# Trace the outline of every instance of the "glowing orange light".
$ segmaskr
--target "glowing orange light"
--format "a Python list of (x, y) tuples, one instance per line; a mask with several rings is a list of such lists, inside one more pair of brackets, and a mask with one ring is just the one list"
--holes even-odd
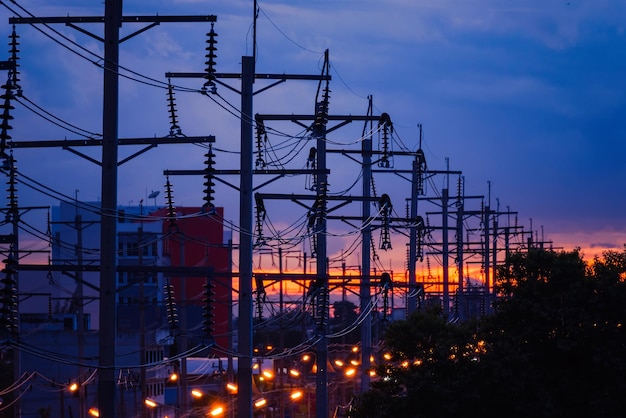
[(73, 392), (76, 392), (74, 391), (78, 390), (79, 386), (77, 383), (73, 383), (69, 386), (69, 390)]
[(372, 377), (376, 376), (376, 371), (374, 370), (370, 370), (369, 373), (370, 376)]
[(224, 413), (224, 409), (222, 406), (218, 406), (211, 410), (209, 413), (210, 416), (218, 416), (223, 414)]
[(345, 375), (348, 377), (351, 377), (355, 375), (356, 373), (356, 369), (352, 368), (350, 368), (345, 371)]
[(232, 383), (228, 383), (227, 382), (226, 387), (232, 394), (236, 394), (238, 390), (238, 386)]
[(304, 354), (302, 358), (303, 361), (307, 362), (311, 359), (310, 355), (306, 354)]
[(300, 372), (299, 371), (294, 369), (290, 369), (289, 372), (290, 375), (294, 377), (298, 377), (300, 376)]
[(146, 406), (151, 407), (149, 408), (154, 408), (158, 405), (152, 400), (147, 398), (144, 402)]
[(172, 373), (171, 375), (170, 373), (169, 379), (171, 382), (175, 382), (177, 381), (179, 377), (177, 373)]
[(357, 360), (352, 360), (351, 359), (350, 364), (354, 366), (358, 366), (359, 365), (359, 361)]
[(191, 391), (191, 395), (196, 398), (201, 398), (203, 395), (204, 394), (200, 391), (196, 389), (194, 389)]
[(290, 398), (293, 400), (297, 400), (301, 398), (302, 398), (303, 394), (302, 391), (296, 391), (292, 393), (291, 392)]
[(386, 360), (390, 360), (392, 359), (392, 355), (389, 353), (384, 353), (383, 358)]
[(272, 379), (274, 376), (272, 372), (268, 371), (263, 371), (262, 373), (264, 377), (268, 379)]
[(93, 416), (94, 417), (99, 417), (99, 412), (97, 408), (93, 408), (93, 407), (88, 410), (89, 415)]
[(260, 408), (266, 405), (267, 404), (267, 400), (264, 398), (260, 398), (254, 402), (254, 406), (257, 408)]
[(359, 347), (358, 346), (354, 346), (353, 348), (352, 346), (352, 352), (356, 353), (357, 352), (359, 351)]
[(340, 367), (344, 366), (344, 362), (340, 360), (335, 360), (335, 362), (334, 362), (336, 366)]

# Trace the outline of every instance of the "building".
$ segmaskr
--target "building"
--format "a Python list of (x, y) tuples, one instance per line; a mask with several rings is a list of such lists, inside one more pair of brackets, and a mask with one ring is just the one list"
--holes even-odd
[[(117, 230), (118, 263), (116, 306), (116, 353), (119, 417), (134, 417), (145, 405), (145, 398), (164, 400), (167, 377), (180, 361), (175, 362), (170, 359), (185, 355), (187, 349), (193, 349), (193, 355), (202, 357), (223, 356), (232, 351), (231, 325), (232, 319), (231, 243), (225, 239), (222, 208), (216, 208), (214, 212), (204, 213), (201, 208), (178, 208), (176, 220), (166, 217), (163, 208), (119, 207)], [(99, 203), (63, 202), (52, 210), (50, 271), (39, 274), (28, 280), (20, 280), (19, 295), (29, 295), (28, 303), (20, 304), (20, 372), (30, 380), (19, 387), (21, 416), (85, 417), (89, 408), (96, 404), (99, 308), (98, 303), (100, 227)], [(177, 396), (171, 405), (163, 405), (160, 413), (169, 413), (176, 407), (190, 404)], [(167, 314), (173, 308), (178, 314), (178, 323), (174, 324)], [(210, 304), (207, 311), (207, 288)], [(211, 325), (206, 322), (207, 318), (213, 318)]]

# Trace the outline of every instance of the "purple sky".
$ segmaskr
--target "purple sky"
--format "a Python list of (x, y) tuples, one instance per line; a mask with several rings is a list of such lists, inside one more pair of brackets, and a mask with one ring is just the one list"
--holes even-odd
[[(587, 254), (607, 248), (621, 249), (626, 241), (625, 144), (626, 86), (626, 4), (616, 1), (524, 1), (523, 6), (498, 0), (438, 1), (393, 0), (389, 1), (261, 1), (258, 23), (257, 73), (320, 74), (324, 49), (329, 49), (332, 75), (330, 114), (365, 114), (368, 94), (373, 96), (376, 112), (388, 112), (393, 120), (396, 138), (413, 151), (418, 147), (418, 124), (423, 124), (425, 152), (429, 168), (463, 171), (467, 195), (488, 195), (491, 183), (491, 205), (518, 212), (520, 224), (533, 227), (560, 248), (582, 247)], [(25, 97), (59, 118), (92, 132), (101, 132), (102, 70), (92, 62), (102, 55), (102, 44), (64, 25), (51, 26), (68, 40), (41, 26), (34, 28), (19, 24), (21, 84)], [(207, 24), (165, 24), (147, 31), (121, 45), (120, 65), (133, 71), (133, 79), (166, 81), (165, 72), (204, 71)], [(218, 72), (240, 72), (241, 56), (252, 54), (252, 1), (124, 1), (126, 15), (217, 15), (218, 51)], [(238, 168), (239, 120), (224, 108), (240, 103), (237, 95), (222, 87), (219, 103), (197, 93), (176, 92), (179, 125), (185, 135), (216, 135), (218, 152), (217, 168)], [(100, 199), (100, 168), (64, 150), (16, 150), (19, 171), (63, 194), (91, 201)], [(188, 146), (161, 146), (119, 167), (119, 205), (136, 205), (153, 190), (161, 191), (157, 204), (164, 205), (164, 169), (203, 169), (205, 148)], [(170, 130), (165, 89), (123, 78), (120, 84), (120, 138), (167, 136)], [(311, 113), (313, 109), (316, 82), (287, 82), (255, 97), (255, 112), (269, 114)], [(7, 2), (14, 12), (0, 6), (1, 35), (8, 40), (11, 30), (6, 20), (15, 13), (27, 16), (103, 15), (102, 1), (85, 7), (83, 1), (34, 1)], [(76, 139), (81, 137), (47, 122), (16, 103), (11, 134), (14, 140)], [(176, 205), (202, 205), (203, 178), (173, 178)], [(345, 160), (331, 159), (331, 192), (340, 192), (357, 180), (358, 167)], [(219, 185), (215, 203), (226, 207), (226, 219), (239, 222), (235, 192)], [(360, 139), (362, 124), (341, 129), (331, 137), (337, 149)], [(21, 186), (20, 205), (57, 205), (54, 199)], [(301, 209), (282, 212), (277, 207), (268, 214), (280, 230), (303, 216)], [(404, 201), (397, 182), (381, 179), (377, 192), (400, 193), (393, 207), (404, 215)], [(270, 186), (271, 192), (304, 193), (304, 177)], [(289, 163), (296, 168), (303, 168), (310, 143)], [(201, 88), (201, 80), (173, 80), (179, 87)], [(300, 128), (284, 123), (275, 129), (296, 136)], [(444, 187), (444, 177), (436, 177), (430, 191)], [(353, 240), (349, 237), (331, 251), (339, 252)], [(101, 28), (94, 24), (82, 27), (101, 35)], [(275, 134), (271, 139), (274, 146), (287, 139)], [(123, 35), (142, 27), (124, 25)], [(99, 148), (83, 151), (99, 159)], [(120, 159), (137, 151), (122, 149)], [(451, 178), (451, 190), (456, 190), (456, 178)], [(400, 240), (394, 248), (405, 251)], [(337, 233), (350, 233), (344, 225)], [(395, 163), (410, 167), (398, 158)], [(351, 194), (360, 194), (360, 185)]]

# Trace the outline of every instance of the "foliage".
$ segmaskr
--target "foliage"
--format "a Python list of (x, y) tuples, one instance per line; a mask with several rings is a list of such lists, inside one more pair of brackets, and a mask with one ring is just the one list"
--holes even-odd
[(623, 395), (626, 391), (625, 327), (626, 315), (626, 252), (608, 252), (586, 264), (578, 251), (566, 252), (532, 250), (527, 253), (513, 254), (499, 271), (497, 285), (499, 297), (494, 307), (495, 313), (475, 323), (448, 324), (438, 312), (418, 312), (407, 320), (392, 323), (383, 341), (397, 360), (379, 368), (379, 379), (372, 383), (371, 388), (356, 400), (353, 417), (454, 417), (459, 416), (554, 417), (579, 416), (612, 417), (623, 416), (626, 405)]

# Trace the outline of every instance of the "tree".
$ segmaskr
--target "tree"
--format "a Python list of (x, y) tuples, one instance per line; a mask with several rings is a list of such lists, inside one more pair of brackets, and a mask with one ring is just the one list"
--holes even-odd
[[(614, 417), (622, 416), (626, 406), (623, 396), (626, 390), (626, 360), (623, 355), (626, 345), (626, 252), (608, 252), (586, 264), (579, 251), (563, 252), (531, 250), (526, 253), (514, 253), (498, 272), (497, 283), (498, 296), (493, 315), (473, 324), (450, 324), (431, 312), (420, 312), (403, 321), (392, 324), (385, 336), (384, 343), (397, 357), (407, 359), (423, 357), (424, 361), (409, 368), (398, 362), (379, 367), (382, 378), (372, 384), (372, 388), (356, 401), (354, 417), (448, 417), (466, 415), (474, 416), (541, 417), (591, 416)], [(381, 404), (393, 406), (387, 409), (374, 407)]]

